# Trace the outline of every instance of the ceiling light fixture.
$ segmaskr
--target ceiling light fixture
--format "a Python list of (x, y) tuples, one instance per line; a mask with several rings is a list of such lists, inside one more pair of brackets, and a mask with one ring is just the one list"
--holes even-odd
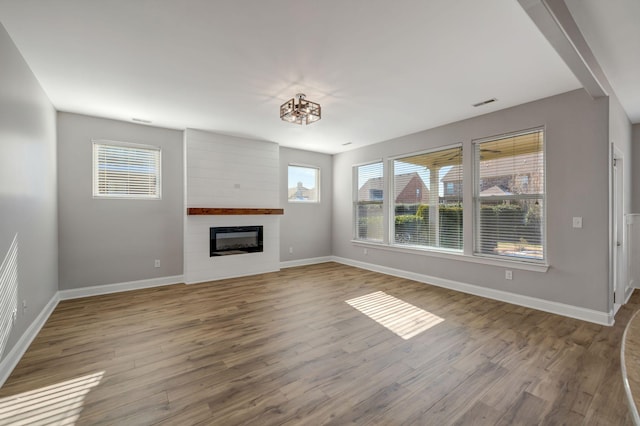
[(306, 94), (299, 93), (293, 98), (281, 105), (280, 110), (280, 118), (284, 121), (301, 125), (304, 123), (308, 125), (321, 119), (321, 106), (317, 103), (309, 101), (305, 99)]

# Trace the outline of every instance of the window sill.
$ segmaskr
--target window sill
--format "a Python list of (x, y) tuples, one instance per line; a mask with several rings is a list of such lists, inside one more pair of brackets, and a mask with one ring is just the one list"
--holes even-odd
[(94, 195), (91, 197), (95, 200), (149, 200), (153, 201), (162, 200), (161, 196), (148, 197), (132, 196), (110, 195)]
[(414, 247), (407, 247), (351, 239), (351, 242), (356, 245), (388, 251), (418, 255), (468, 262), (520, 270), (524, 270), (536, 272), (547, 272), (550, 266), (547, 264), (535, 263), (515, 260), (499, 259), (474, 255), (469, 255), (459, 252), (448, 250), (429, 249)]

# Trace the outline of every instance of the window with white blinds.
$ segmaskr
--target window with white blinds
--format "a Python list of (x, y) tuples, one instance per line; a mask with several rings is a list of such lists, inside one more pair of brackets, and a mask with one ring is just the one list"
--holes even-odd
[(476, 228), (474, 247), (475, 254), (542, 262), (546, 259), (545, 238), (545, 185), (544, 132), (541, 128), (491, 139), (474, 141), (475, 159), (475, 186), (474, 201)]
[(462, 160), (462, 146), (450, 148), (393, 159), (393, 227), (392, 237), (395, 244), (409, 246), (449, 249), (461, 251), (463, 247), (462, 198), (463, 179)]
[(159, 147), (110, 141), (93, 141), (93, 196), (103, 198), (156, 199), (161, 198), (161, 151)]
[(355, 239), (378, 242), (382, 242), (384, 238), (384, 225), (383, 202), (385, 197), (383, 167), (382, 161), (354, 167), (354, 181), (356, 182), (354, 200), (354, 216), (355, 222), (354, 227)]

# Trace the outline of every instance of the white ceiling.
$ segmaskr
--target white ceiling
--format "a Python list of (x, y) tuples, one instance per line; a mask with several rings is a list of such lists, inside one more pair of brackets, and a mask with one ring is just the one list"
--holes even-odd
[[(0, 0), (0, 19), (55, 106), (59, 110), (131, 121), (133, 117), (152, 121), (153, 125), (182, 129), (192, 128), (271, 141), (287, 146), (329, 153), (336, 153), (578, 88), (580, 84), (515, 0), (349, 0), (279, 0), (265, 1), (245, 0), (223, 1), (201, 0), (120, 0), (98, 1), (76, 0)], [(279, 120), (278, 106), (300, 91), (323, 106), (323, 120), (309, 126), (299, 126)], [(594, 18), (607, 13), (609, 1), (585, 0), (584, 9), (598, 12), (593, 18), (575, 19), (586, 22), (585, 38), (604, 39)], [(640, 101), (637, 95), (618, 94), (627, 109)], [(608, 58), (601, 63), (616, 87), (626, 80), (608, 71)], [(499, 102), (475, 109), (471, 104), (493, 97)], [(612, 58), (613, 70), (625, 69)], [(610, 0), (624, 4), (638, 0)], [(599, 47), (592, 48), (599, 58)]]

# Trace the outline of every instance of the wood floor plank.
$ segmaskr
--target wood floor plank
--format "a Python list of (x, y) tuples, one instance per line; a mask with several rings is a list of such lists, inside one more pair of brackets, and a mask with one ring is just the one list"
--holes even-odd
[[(359, 424), (390, 425), (596, 424), (619, 425), (630, 424), (620, 373), (619, 345), (626, 322), (640, 306), (640, 295), (636, 294), (618, 311), (614, 327), (606, 327), (338, 264), (324, 263), (246, 277), (187, 286), (182, 284), (60, 302), (0, 392), (0, 424), (22, 423), (161, 425), (262, 425)], [(420, 309), (444, 320), (406, 340), (345, 302), (380, 291), (416, 308), (406, 312), (392, 303), (373, 305), (377, 316), (405, 331), (418, 323)]]
[[(497, 424), (506, 426), (511, 425), (541, 424), (545, 413), (548, 411), (549, 402), (541, 398), (535, 396), (527, 392), (523, 392), (518, 399), (501, 418)], [(569, 422), (568, 424), (574, 424), (576, 423)]]

